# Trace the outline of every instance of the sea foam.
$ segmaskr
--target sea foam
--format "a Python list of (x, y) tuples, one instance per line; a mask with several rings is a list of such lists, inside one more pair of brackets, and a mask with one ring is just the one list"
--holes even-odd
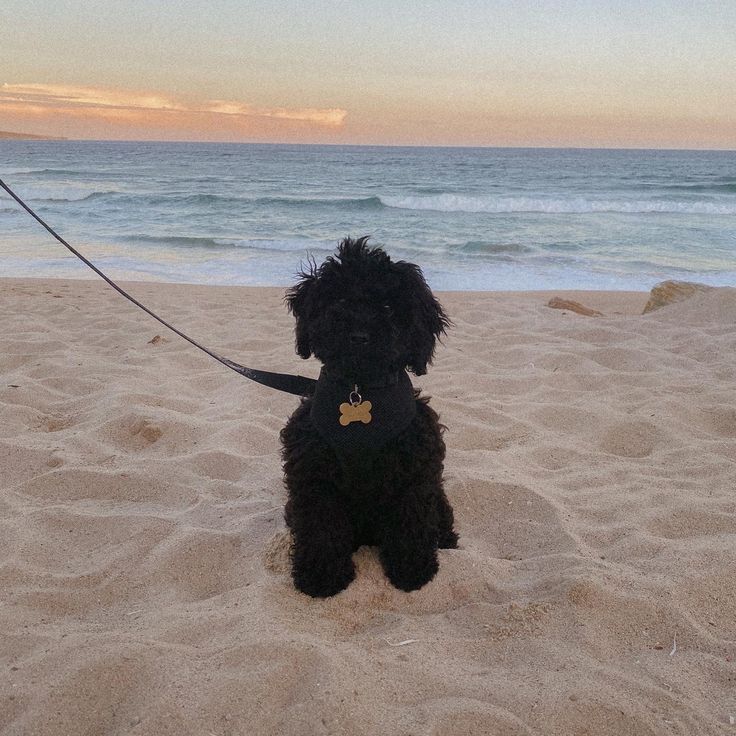
[(450, 194), (441, 194), (430, 196), (384, 196), (379, 198), (386, 207), (401, 209), (446, 212), (489, 213), (505, 214), (517, 212), (523, 213), (570, 214), (601, 213), (620, 213), (643, 214), (650, 213), (728, 215), (736, 214), (736, 204), (716, 202), (686, 202), (670, 200), (596, 200), (582, 198), (564, 199), (554, 199), (523, 197), (484, 197)]

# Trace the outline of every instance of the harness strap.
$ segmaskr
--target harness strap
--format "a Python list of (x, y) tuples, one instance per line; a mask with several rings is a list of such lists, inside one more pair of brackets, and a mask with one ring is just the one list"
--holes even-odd
[(120, 294), (169, 329), (222, 364), (243, 376), (249, 379), (271, 388), (296, 395), (305, 396), (313, 394), (316, 386), (316, 380), (298, 375), (284, 374), (249, 368), (221, 356), (201, 344), (164, 320), (120, 287), (90, 261), (73, 247), (45, 222), (18, 196), (0, 178), (0, 186), (25, 210), (38, 222), (59, 242), (97, 274)]

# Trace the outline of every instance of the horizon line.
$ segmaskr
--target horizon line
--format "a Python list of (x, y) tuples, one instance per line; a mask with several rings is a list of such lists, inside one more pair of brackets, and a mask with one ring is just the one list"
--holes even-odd
[[(736, 148), (708, 148), (628, 146), (573, 146), (533, 145), (455, 144), (369, 143), (326, 143), (263, 141), (235, 141), (144, 139), (115, 139), (60, 137), (38, 134), (15, 133), (11, 131), (0, 131), (0, 143), (8, 141), (41, 142), (63, 143), (67, 142), (84, 143), (106, 143), (115, 144), (142, 143), (216, 145), (239, 145), (273, 147), (372, 148), (460, 149), (473, 150), (484, 149), (507, 150), (558, 150), (603, 151), (669, 151), (692, 152), (720, 152), (731, 153), (736, 152)], [(1, 137), (2, 133), (11, 133), (10, 137)]]

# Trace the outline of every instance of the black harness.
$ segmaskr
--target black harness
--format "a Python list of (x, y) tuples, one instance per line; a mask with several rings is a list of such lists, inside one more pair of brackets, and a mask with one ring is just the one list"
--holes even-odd
[(337, 451), (343, 453), (363, 452), (379, 448), (409, 426), (416, 414), (415, 392), (408, 374), (403, 370), (376, 380), (370, 380), (359, 386), (345, 378), (332, 373), (323, 366), (311, 401), (310, 417), (319, 434)]

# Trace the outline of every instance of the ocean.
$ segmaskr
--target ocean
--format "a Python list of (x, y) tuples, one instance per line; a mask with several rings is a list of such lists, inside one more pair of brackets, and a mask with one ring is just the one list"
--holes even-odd
[[(702, 151), (369, 147), (187, 143), (0, 140), (0, 177), (66, 239), (114, 279), (217, 284), (289, 285), (310, 257), (320, 263), (343, 237), (369, 235), (393, 257), (419, 263), (432, 287), (441, 290), (500, 290), (567, 289), (646, 290), (664, 279), (697, 281), (713, 285), (736, 285), (736, 151)], [(0, 190), (0, 276), (96, 278)]]

